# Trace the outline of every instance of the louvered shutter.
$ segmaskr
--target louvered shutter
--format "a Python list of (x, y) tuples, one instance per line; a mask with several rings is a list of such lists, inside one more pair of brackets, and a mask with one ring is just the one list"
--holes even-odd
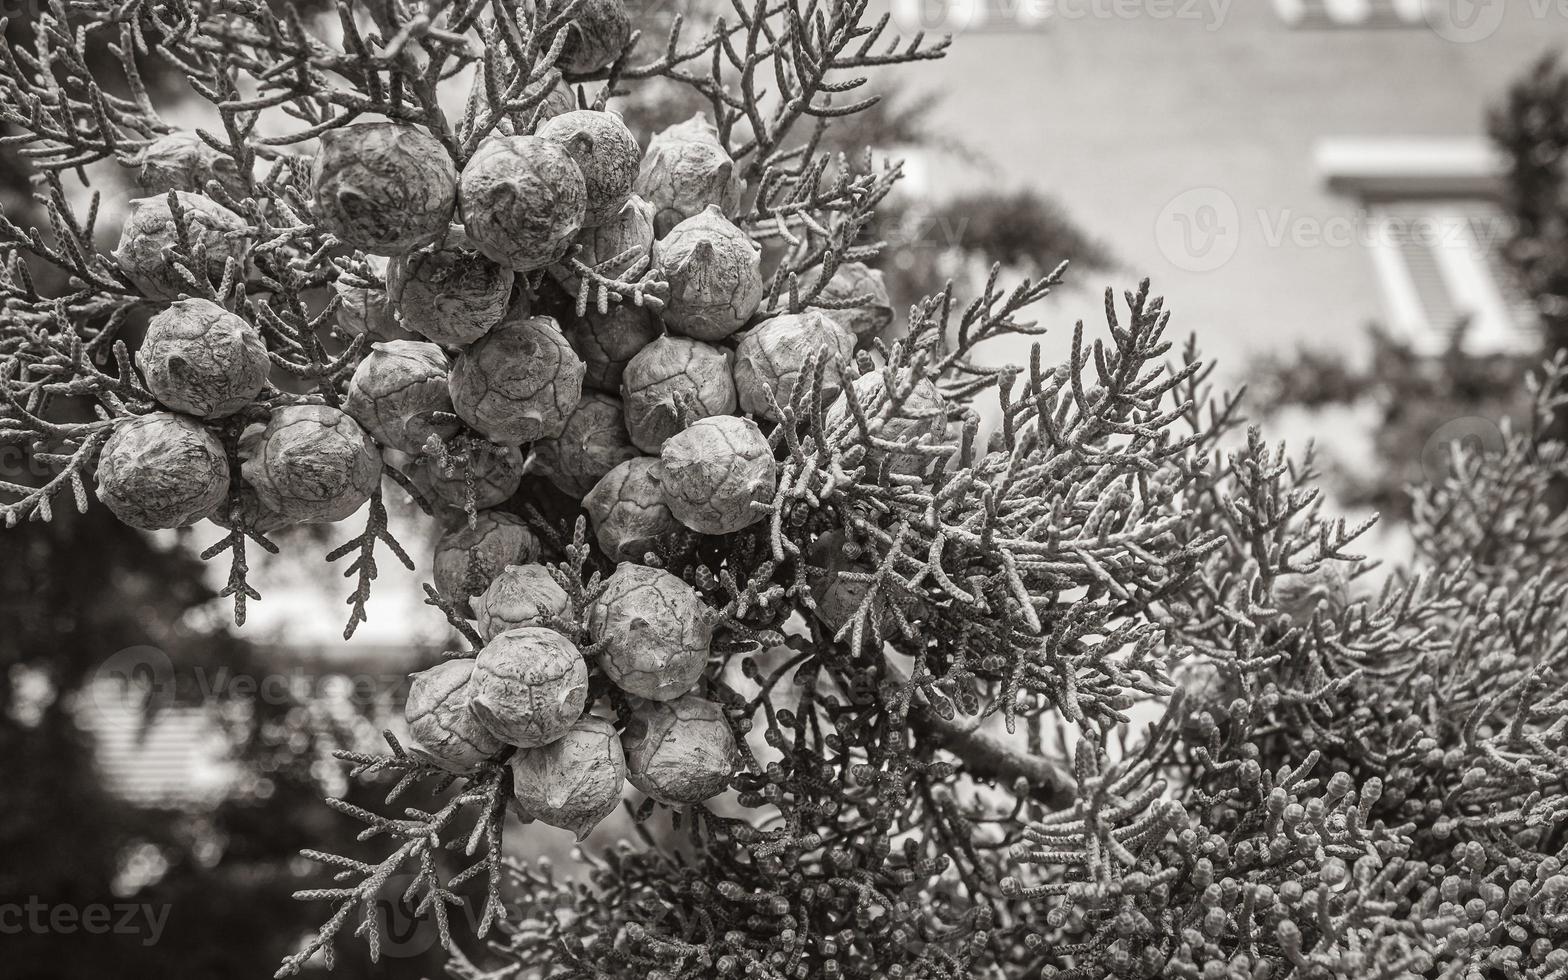
[(1539, 321), (1530, 302), (1520, 289), (1500, 251), (1507, 240), (1507, 219), (1498, 206), (1487, 200), (1444, 200), (1385, 201), (1374, 206), (1377, 216), (1391, 231), (1380, 246), (1392, 252), (1397, 262), (1384, 261), (1378, 269), (1384, 278), (1400, 277), (1399, 283), (1384, 282), (1390, 294), (1404, 297), (1397, 317), (1417, 348), (1434, 353), (1448, 346), (1460, 324), (1467, 321), (1466, 348), (1474, 353), (1530, 350), (1538, 344)]
[(1425, 25), (1423, 5), (1426, 0), (1275, 0), (1275, 7), (1286, 23), (1299, 28), (1409, 27)]

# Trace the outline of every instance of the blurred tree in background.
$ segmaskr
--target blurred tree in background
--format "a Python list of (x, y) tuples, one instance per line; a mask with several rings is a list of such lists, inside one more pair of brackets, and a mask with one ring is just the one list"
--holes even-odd
[[(1568, 74), (1556, 54), (1544, 58), (1510, 88), (1505, 100), (1493, 113), (1489, 126), (1494, 141), (1505, 151), (1509, 164), (1504, 190), (1505, 206), (1516, 227), (1505, 253), (1540, 315), (1544, 348), (1548, 354), (1568, 350), (1568, 164), (1563, 156), (1568, 149)], [(1558, 441), (1568, 434), (1568, 414), (1559, 411), (1547, 436)], [(1568, 502), (1568, 489), (1558, 484), (1555, 495), (1559, 510)]]
[(1550, 351), (1568, 349), (1568, 163), (1563, 156), (1568, 149), (1568, 75), (1556, 54), (1543, 59), (1511, 87), (1503, 102), (1491, 113), (1490, 130), (1495, 143), (1506, 153), (1508, 164), (1504, 187), (1504, 204), (1516, 227), (1506, 250), (1507, 257), (1540, 313), (1545, 344)]
[[(247, 687), (282, 670), (274, 654), (234, 634), (222, 619), (202, 615), (218, 594), (204, 582), (206, 566), (187, 542), (156, 541), (95, 506), (82, 515), (67, 507), (52, 520), (9, 529), (0, 570), (0, 782), (10, 803), (0, 818), (0, 905), (19, 905), (24, 918), (5, 922), (3, 976), (16, 979), (105, 976), (143, 978), (248, 976), (291, 951), (316, 925), (312, 909), (290, 898), (296, 889), (324, 884), (321, 873), (299, 858), (301, 848), (324, 843), (354, 852), (353, 829), (323, 804), (322, 777), (342, 778), (331, 751), (376, 741), (390, 705), (291, 697), (274, 684), (266, 697)], [(143, 681), (122, 691), (144, 707), (144, 727), (182, 707), (210, 708), (216, 734), (226, 738), (232, 781), (228, 792), (210, 805), (135, 803), (118, 793), (101, 771), (91, 723), (96, 682)], [(433, 935), (410, 931), (379, 965), (359, 955), (344, 958), (334, 977), (430, 977), (445, 959)], [(47, 907), (148, 906), (157, 922), (134, 918), (135, 934), (113, 932), (121, 916), (112, 909), (105, 931), (33, 931), (26, 922), (29, 902)], [(32, 172), (16, 151), (0, 147), (0, 204), (8, 217), (25, 224), (43, 220), (28, 192)], [(162, 61), (149, 60), (143, 80), (156, 95), (181, 91), (186, 83)], [(0, 479), (24, 484), (45, 479), (9, 448), (0, 459)], [(166, 673), (156, 661), (127, 679), (125, 652), (136, 647), (168, 656)], [(32, 30), (29, 20), (15, 17), (6, 24), (5, 44), (20, 44)], [(385, 794), (345, 785), (332, 790), (368, 801)], [(386, 906), (394, 934), (401, 910), (390, 894)], [(33, 271), (46, 287), (57, 271), (42, 263)], [(318, 697), (329, 677), (307, 677)], [(388, 675), (400, 675), (407, 664), (393, 664)], [(214, 683), (227, 683), (214, 704)]]
[(1302, 348), (1284, 355), (1265, 358), (1253, 368), (1255, 403), (1276, 416), (1291, 408), (1315, 415), (1335, 410), (1368, 410), (1370, 447), (1377, 465), (1368, 466), (1329, 453), (1319, 460), (1344, 505), (1373, 509), (1390, 519), (1402, 521), (1410, 517), (1409, 485), (1446, 473), (1448, 445), (1455, 441), (1469, 442), (1470, 448), (1495, 451), (1501, 444), (1499, 421), (1524, 419), (1531, 403), (1521, 380), (1540, 363), (1536, 356), (1502, 352), (1470, 353), (1463, 346), (1463, 330), (1436, 356), (1416, 349), (1410, 342), (1375, 326), (1368, 328), (1370, 354), (1359, 363), (1351, 363), (1337, 350)]
[[(351, 849), (356, 846), (341, 820), (321, 803), (319, 763), (335, 748), (364, 744), (377, 726), (358, 718), (357, 707), (250, 694), (241, 684), (223, 685), (214, 704), (214, 677), (262, 679), (277, 670), (256, 647), (193, 614), (216, 597), (203, 583), (201, 562), (186, 548), (159, 544), (119, 523), (102, 507), (9, 530), (7, 560), (0, 564), (0, 663), (11, 682), (0, 687), (0, 774), (12, 803), (0, 821), (0, 903), (85, 907), (126, 903), (150, 906), (159, 920), (155, 934), (140, 917), (136, 934), (36, 933), (27, 928), (4, 937), (7, 978), (241, 976), (287, 953), (312, 926), (310, 910), (289, 898), (296, 889), (318, 882), (296, 855), (302, 847), (328, 839)], [(97, 767), (90, 723), (97, 708), (137, 666), (144, 666), (146, 683), (126, 686), (133, 703), (145, 703), (148, 726), (172, 710), (199, 703), (213, 710), (232, 746), (233, 787), (214, 807), (134, 805), (114, 793)], [(347, 976), (428, 976), (436, 960), (414, 956), (373, 965), (360, 957), (346, 959)], [(137, 649), (166, 654), (167, 671)]]

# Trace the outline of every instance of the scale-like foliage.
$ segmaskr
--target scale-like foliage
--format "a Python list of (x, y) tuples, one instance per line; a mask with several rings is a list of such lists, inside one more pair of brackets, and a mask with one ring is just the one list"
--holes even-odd
[[(649, 719), (699, 719), (691, 765), (724, 764), (731, 801), (636, 804), (639, 840), (587, 856), (583, 878), (508, 861), (503, 843), (532, 820), (513, 788), (524, 746), (451, 771), (393, 739), (391, 757), (345, 756), (359, 775), (397, 774), (391, 817), (337, 802), (386, 853), (380, 861), (312, 853), (338, 880), (299, 897), (330, 903), (322, 931), (279, 971), (294, 973), (356, 931), (380, 952), (379, 907), (390, 887), (434, 921), (458, 977), (1303, 977), (1568, 976), (1568, 925), (1564, 523), (1545, 504), (1564, 455), (1532, 428), (1489, 457), (1456, 457), (1452, 479), (1417, 499), (1418, 569), (1386, 575), (1347, 550), (1367, 528), (1324, 515), (1311, 468), (1243, 427), (1238, 400), (1210, 397), (1207, 366), (1168, 339), (1169, 315), (1147, 286), (1106, 299), (1104, 332), (1077, 325), (1066, 363), (1045, 364), (1027, 313), (1061, 281), (1064, 268), (1007, 290), (992, 276), (967, 301), (949, 284), (913, 307), (900, 337), (861, 337), (853, 358), (826, 345), (787, 365), (789, 389), (761, 387), (763, 427), (731, 420), (677, 446), (699, 457), (744, 430), (749, 444), (732, 460), (662, 458), (623, 503), (654, 512), (645, 577), (701, 624), (660, 640), (708, 657), (699, 690), (656, 710), (617, 686), (596, 621), (647, 630), (649, 617), (591, 616), (614, 569), (572, 497), (516, 470), (517, 451), (462, 427), (515, 362), (499, 355), (421, 419), (424, 446), (384, 452), (384, 473), (446, 526), (429, 600), (479, 654), (472, 605), (506, 565), (541, 563), (564, 597), (524, 628), (560, 662), (547, 678), (482, 655), (483, 711), (440, 700), (443, 730), (482, 756), (549, 685), (554, 709), (581, 698), (647, 759)], [(209, 515), (232, 530), (206, 553), (230, 552), (236, 620), (259, 595), (247, 582), (247, 543), (272, 550), (280, 493), (249, 495), (263, 423), (295, 405), (353, 451), (355, 424), (336, 412), (377, 331), (405, 329), (377, 263), (332, 233), (353, 223), (312, 200), (311, 142), (373, 116), (408, 125), (463, 166), (492, 135), (529, 133), (567, 97), (591, 108), (654, 78), (705, 98), (711, 122), (687, 130), (725, 196), (740, 178), (746, 195), (707, 225), (737, 228), (760, 249), (764, 292), (741, 319), (867, 305), (828, 287), (842, 264), (875, 262), (867, 227), (899, 173), (823, 151), (828, 125), (867, 107), (864, 72), (939, 55), (943, 45), (892, 38), (862, 0), (741, 1), (694, 40), (679, 20), (657, 45), (632, 35), (603, 67), (575, 72), (620, 24), (614, 0), (340, 3), (331, 17), (249, 1), (53, 2), (37, 23), (34, 46), (0, 56), (0, 114), (35, 167), (49, 233), (2, 222), (1, 438), (50, 469), (36, 484), (4, 484), (6, 522), (47, 518), (62, 493), (87, 507), (86, 474), (115, 427), (158, 406), (138, 377), (121, 329), (162, 304), (97, 244), (97, 196), (83, 210), (66, 177), (102, 160), (132, 165), (168, 127), (138, 79), (139, 58), (176, 64), (221, 124), (198, 138), (227, 164), (197, 187), (240, 223), (218, 240), (171, 190), (157, 285), (214, 301), (258, 328), (273, 376), (252, 404), (207, 426), (230, 459), (229, 505)], [(554, 325), (636, 308), (665, 319), (682, 300), (653, 251), (585, 262), (573, 251), (548, 268), (516, 268), (512, 308), (561, 372), (507, 375), (506, 398), (521, 405), (542, 389), (563, 430), (585, 370)], [(347, 500), (369, 504), (366, 529), (327, 557), (353, 556), (350, 632), (364, 619), (380, 541), (402, 560), (380, 489)], [(657, 495), (675, 463), (726, 508), (723, 534), (673, 529), (690, 516)], [(563, 436), (550, 472), (591, 485), (633, 449), (614, 441), (581, 473)], [(1537, 428), (1558, 406), (1564, 371), (1554, 365), (1535, 390)], [(666, 406), (677, 430), (712, 407), (678, 392)], [(112, 85), (87, 69), (90, 47), (107, 47), (123, 70)], [(469, 884), (484, 884), (472, 935), (452, 917)], [(667, 770), (627, 774), (663, 799), (679, 796)], [(45, 296), (30, 271), (43, 263), (70, 280)], [(578, 164), (543, 150), (554, 180)], [(458, 119), (441, 98), (467, 82)]]

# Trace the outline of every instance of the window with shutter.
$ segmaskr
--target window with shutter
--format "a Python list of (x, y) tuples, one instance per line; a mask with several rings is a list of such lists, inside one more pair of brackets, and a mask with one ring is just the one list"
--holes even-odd
[(1372, 224), (1383, 231), (1370, 237), (1369, 247), (1380, 254), (1374, 263), (1387, 301), (1388, 321), (1421, 349), (1435, 353), (1449, 346), (1461, 325), (1465, 349), (1475, 353), (1525, 351), (1539, 345), (1539, 324), (1532, 305), (1519, 287), (1501, 253), (1507, 238), (1508, 219), (1495, 202), (1481, 198), (1408, 198), (1365, 202)]
[(1482, 143), (1392, 140), (1327, 141), (1318, 147), (1318, 162), (1330, 187), (1353, 200), (1369, 226), (1366, 245), (1385, 299), (1385, 320), (1392, 329), (1406, 336), (1417, 349), (1437, 354), (1448, 346), (1462, 325), (1464, 348), (1473, 353), (1527, 351), (1539, 346), (1539, 318), (1502, 255), (1512, 227), (1496, 198), (1498, 163)]
[(1275, 7), (1281, 18), (1291, 26), (1305, 29), (1324, 28), (1347, 28), (1416, 27), (1425, 25), (1424, 7), (1427, 0), (1274, 0)]
[(1443, 268), (1433, 244), (1418, 232), (1411, 231), (1412, 223), (1418, 216), (1407, 207), (1395, 209), (1403, 232), (1395, 235), (1393, 245), (1404, 264), (1417, 296), (1416, 317), (1406, 326), (1415, 328), (1434, 346), (1443, 346), (1458, 326), (1463, 315), (1445, 282)]

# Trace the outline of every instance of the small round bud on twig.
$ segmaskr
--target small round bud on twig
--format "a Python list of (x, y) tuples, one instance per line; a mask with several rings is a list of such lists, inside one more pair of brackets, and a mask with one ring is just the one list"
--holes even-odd
[(470, 658), (446, 660), (428, 669), (410, 675), (411, 684), (404, 711), (405, 720), (420, 749), (444, 770), (460, 774), (473, 771), (480, 763), (501, 750), (503, 743), (482, 726), (470, 709), (471, 679), (476, 662)]
[[(119, 244), (113, 256), (118, 266), (146, 297), (170, 301), (193, 289), (178, 269), (172, 251), (181, 244), (178, 226), (167, 195), (132, 200), (123, 226)], [(204, 246), (206, 255), (206, 269), (186, 269), (197, 277), (221, 278), (227, 258), (243, 261), (249, 245), (244, 237), (249, 225), (238, 215), (202, 195), (176, 191), (190, 247)]]
[(661, 330), (656, 320), (646, 308), (626, 303), (614, 304), (605, 315), (590, 308), (583, 317), (571, 319), (564, 328), (566, 338), (585, 365), (585, 385), (598, 391), (619, 394), (627, 365), (636, 354), (660, 336)]
[(619, 734), (610, 722), (591, 716), (579, 719), (561, 738), (546, 746), (520, 750), (511, 760), (514, 794), (522, 810), (545, 824), (571, 831), (580, 842), (619, 804), (627, 770)]
[(774, 401), (782, 409), (790, 404), (806, 364), (814, 355), (823, 368), (822, 397), (829, 403), (841, 389), (841, 366), (853, 353), (854, 339), (840, 326), (820, 311), (809, 310), (799, 314), (784, 314), (763, 322), (744, 336), (736, 351), (734, 374), (740, 408), (745, 412), (773, 421), (780, 421), (780, 413), (772, 407)]
[(524, 564), (504, 567), (483, 593), (471, 602), (480, 634), (487, 641), (503, 632), (526, 626), (549, 626), (547, 619), (569, 619), (572, 615), (572, 602), (544, 565)]
[(639, 455), (626, 432), (621, 400), (599, 393), (587, 393), (570, 412), (560, 435), (535, 442), (529, 462), (529, 470), (544, 475), (562, 492), (579, 499), (589, 492), (598, 481), (616, 465)]
[(613, 220), (627, 202), (637, 173), (641, 152), (637, 140), (618, 115), (604, 110), (576, 109), (551, 118), (539, 127), (537, 135), (556, 143), (570, 155), (582, 172), (586, 193), (582, 227), (593, 228)]
[(500, 323), (506, 314), (516, 273), (477, 252), (451, 247), (415, 251), (392, 260), (387, 273), (387, 296), (397, 310), (404, 326), (436, 343), (452, 345), (470, 344)]
[[(882, 273), (858, 262), (846, 262), (838, 265), (833, 275), (814, 299), (818, 301), (850, 300), (859, 297), (866, 301), (862, 304), (840, 309), (822, 308), (821, 312), (839, 324), (859, 342), (865, 343), (882, 334), (894, 320), (895, 312)], [(799, 288), (802, 296), (808, 294), (820, 277), (821, 267), (801, 277)]]
[(763, 519), (767, 511), (754, 505), (772, 502), (778, 479), (778, 467), (767, 439), (752, 420), (733, 416), (718, 416), (697, 421), (665, 442), (657, 475), (672, 513), (685, 525), (703, 534), (724, 534), (738, 531)]
[(217, 180), (231, 196), (237, 199), (246, 196), (246, 185), (235, 158), (208, 143), (193, 131), (176, 131), (157, 136), (137, 153), (135, 163), (138, 184), (147, 195), (160, 195), (172, 191), (205, 192), (208, 180)]
[(418, 453), (432, 433), (444, 438), (456, 432), (456, 420), (435, 422), (435, 413), (451, 415), (453, 411), (448, 388), (448, 358), (436, 344), (414, 341), (393, 341), (373, 344), (349, 380), (344, 409), (382, 445), (409, 453)]
[(152, 318), (135, 359), (149, 390), (159, 402), (170, 409), (210, 419), (228, 416), (250, 404), (265, 386), (270, 367), (265, 346), (258, 331), (243, 318), (206, 299), (190, 298), (175, 302)]
[(465, 233), (488, 258), (519, 273), (542, 268), (561, 259), (582, 226), (586, 197), (584, 177), (576, 162), (558, 144), (537, 136), (492, 136), (480, 145), (461, 173), (459, 195)]
[(411, 125), (389, 122), (353, 124), (322, 133), (312, 172), (315, 215), (323, 228), (350, 246), (376, 255), (399, 255), (445, 235), (455, 207), (457, 174), (450, 154), (438, 139)]
[(629, 694), (660, 701), (675, 699), (691, 690), (701, 678), (708, 660), (714, 616), (690, 585), (666, 571), (624, 561), (606, 581), (604, 590), (588, 611), (587, 626), (594, 641), (603, 645), (599, 663), (611, 681)]
[(586, 665), (578, 650), (565, 636), (543, 627), (523, 627), (498, 634), (479, 652), (472, 680), (472, 710), (483, 726), (504, 743), (524, 748), (543, 746), (560, 738), (578, 720), (585, 706), (588, 680)]
[(123, 524), (145, 531), (182, 527), (196, 522), (227, 497), (230, 477), (228, 462), (222, 443), (196, 420), (171, 413), (157, 412), (122, 420), (102, 446), (96, 469), (97, 496)]
[(719, 140), (716, 128), (700, 113), (685, 122), (671, 126), (653, 137), (643, 158), (634, 187), (634, 191), (656, 207), (655, 228), (661, 238), (682, 221), (700, 213), (710, 205), (716, 205), (726, 214), (736, 213), (742, 197), (743, 187), (738, 168)]
[(538, 538), (519, 517), (509, 513), (491, 510), (478, 512), (471, 523), (465, 519), (443, 534), (435, 546), (432, 567), (434, 583), (438, 591), (466, 612), (469, 598), (483, 593), (499, 573), (509, 565), (522, 565), (537, 561), (542, 550)]
[[(548, 271), (557, 282), (574, 294), (582, 287), (581, 277), (568, 263), (573, 258), (607, 278), (620, 279), (631, 275), (633, 269), (647, 269), (654, 243), (652, 205), (634, 194), (628, 197), (616, 213), (601, 224), (581, 230), (573, 241), (579, 250), (562, 262), (550, 266)], [(629, 308), (647, 312), (629, 303), (618, 303), (611, 306), (610, 313)], [(622, 260), (599, 270), (600, 265), (622, 256)], [(596, 313), (597, 305), (590, 301), (588, 307), (589, 314)]]
[(630, 42), (632, 33), (632, 22), (623, 0), (581, 0), (574, 10), (566, 27), (567, 37), (558, 63), (566, 70), (575, 74), (586, 74), (608, 67), (620, 56)]
[(470, 485), (473, 493), (473, 506), (481, 510), (498, 506), (512, 497), (520, 486), (525, 467), (524, 455), (517, 446), (500, 446), (481, 439), (470, 439), (460, 451), (448, 453), (444, 459), (434, 451), (420, 454), (408, 468), (407, 475), (431, 504), (467, 510)]
[(700, 803), (724, 791), (733, 773), (737, 748), (733, 733), (720, 707), (693, 694), (669, 702), (647, 701), (635, 708), (622, 739), (629, 781), (639, 790), (667, 805), (680, 806)]
[(241, 439), (242, 473), (265, 507), (288, 519), (304, 523), (336, 522), (349, 517), (365, 504), (379, 484), (383, 461), (369, 435), (347, 414), (330, 406), (304, 404), (275, 408), (265, 426), (251, 426)]
[(591, 520), (600, 549), (611, 561), (640, 563), (663, 542), (667, 541), (682, 528), (665, 502), (663, 489), (656, 479), (657, 457), (638, 457), (619, 464), (603, 477), (583, 499), (583, 506)]
[(559, 434), (581, 394), (584, 366), (551, 317), (535, 316), (502, 325), (471, 346), (459, 358), (450, 376), (450, 392), (456, 412), (467, 424), (496, 443), (516, 445)]
[(653, 246), (653, 263), (666, 275), (671, 289), (661, 317), (672, 330), (701, 340), (716, 341), (732, 335), (753, 315), (762, 299), (765, 289), (760, 267), (760, 249), (743, 231), (727, 220), (717, 206), (712, 206), (679, 224)]
[(622, 384), (623, 406), (628, 432), (634, 444), (652, 455), (660, 452), (666, 440), (696, 419), (733, 413), (738, 405), (732, 374), (730, 352), (704, 342), (682, 337), (663, 336), (649, 343), (628, 362)]

